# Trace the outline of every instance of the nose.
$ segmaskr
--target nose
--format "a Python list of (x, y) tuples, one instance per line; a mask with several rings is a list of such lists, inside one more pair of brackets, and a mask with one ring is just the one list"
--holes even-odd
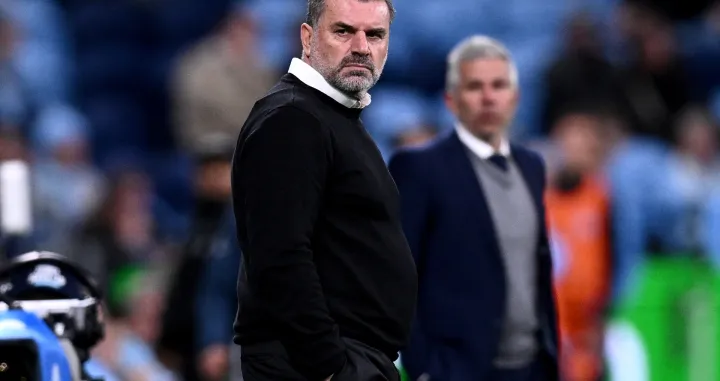
[(364, 55), (370, 54), (370, 50), (368, 41), (366, 36), (364, 32), (356, 32), (352, 39), (352, 43), (351, 48), (353, 53)]
[(482, 92), (482, 103), (485, 105), (494, 105), (496, 102), (496, 92), (494, 89), (490, 88), (484, 88)]

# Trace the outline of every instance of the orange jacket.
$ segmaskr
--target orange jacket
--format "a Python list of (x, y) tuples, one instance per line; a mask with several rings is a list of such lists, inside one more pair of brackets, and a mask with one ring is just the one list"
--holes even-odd
[(566, 193), (550, 188), (546, 194), (546, 206), (553, 250), (556, 292), (560, 333), (562, 340), (564, 362), (563, 372), (567, 380), (591, 380), (599, 374), (602, 367), (602, 344), (603, 311), (609, 295), (610, 281), (610, 261), (609, 200), (608, 191), (603, 181), (598, 178), (586, 178), (573, 192)]

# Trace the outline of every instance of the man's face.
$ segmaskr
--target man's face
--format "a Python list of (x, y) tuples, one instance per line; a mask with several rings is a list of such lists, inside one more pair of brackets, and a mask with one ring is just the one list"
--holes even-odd
[(484, 140), (491, 141), (502, 135), (513, 118), (519, 98), (517, 87), (512, 83), (510, 63), (501, 59), (476, 59), (462, 62), (459, 68), (459, 79), (456, 87), (446, 94), (446, 103), (448, 107), (462, 124), (475, 135)]
[(390, 16), (388, 7), (384, 1), (378, 0), (363, 1), (355, 0), (327, 0), (325, 9), (314, 28), (306, 24), (302, 25), (301, 34), (303, 46), (303, 53), (309, 59), (310, 63), (332, 86), (349, 95), (357, 98), (371, 88), (379, 79), (387, 59), (389, 38)]
[(579, 113), (575, 114), (570, 114), (563, 117), (555, 123), (553, 137), (560, 149), (566, 166), (582, 172), (591, 171), (595, 170), (600, 164), (603, 158), (604, 148), (604, 143), (599, 133), (603, 126), (600, 120), (592, 115)]

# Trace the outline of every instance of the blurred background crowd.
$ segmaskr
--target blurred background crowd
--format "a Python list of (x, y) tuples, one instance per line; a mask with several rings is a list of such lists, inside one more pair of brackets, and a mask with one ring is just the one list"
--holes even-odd
[[(552, 185), (547, 196), (564, 347), (563, 369), (569, 381), (592, 381), (600, 372), (613, 380), (720, 380), (716, 364), (720, 357), (720, 292), (714, 274), (720, 266), (720, 159), (717, 140), (720, 115), (720, 3), (709, 0), (682, 1), (662, 0), (394, 0), (398, 16), (392, 28), (389, 60), (363, 121), (386, 158), (398, 147), (423, 143), (452, 128), (453, 122), (442, 101), (446, 53), (462, 38), (478, 32), (502, 40), (513, 53), (520, 72), (521, 105), (511, 134), (540, 151), (548, 163)], [(32, 164), (34, 224), (33, 235), (22, 237), (25, 247), (58, 251), (78, 260), (96, 275), (108, 294), (108, 336), (93, 356), (94, 371), (112, 380), (221, 380), (229, 378), (231, 327), (235, 312), (235, 284), (240, 258), (229, 208), (229, 163), (238, 131), (255, 100), (264, 94), (300, 51), (298, 28), (305, 16), (305, 0), (0, 0), (0, 160), (22, 159)]]

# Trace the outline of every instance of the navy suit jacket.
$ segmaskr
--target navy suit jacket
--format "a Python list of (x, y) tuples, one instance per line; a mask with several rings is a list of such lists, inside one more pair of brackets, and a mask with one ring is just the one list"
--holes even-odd
[[(497, 352), (505, 310), (506, 280), (497, 235), (483, 191), (466, 150), (454, 131), (427, 146), (401, 151), (391, 158), (389, 167), (401, 194), (403, 227), (418, 267), (419, 289), (417, 312), (409, 344), (402, 354), (402, 363), (413, 380), (426, 373), (434, 381), (490, 381), (493, 360)], [(538, 154), (516, 145), (511, 145), (511, 153), (535, 201), (540, 229), (537, 245), (538, 281), (538, 310), (541, 326), (538, 338), (542, 349), (541, 354), (549, 374), (543, 379), (556, 380), (558, 346), (555, 304), (552, 289), (552, 262), (546, 228), (543, 195), (546, 181), (544, 163)]]

